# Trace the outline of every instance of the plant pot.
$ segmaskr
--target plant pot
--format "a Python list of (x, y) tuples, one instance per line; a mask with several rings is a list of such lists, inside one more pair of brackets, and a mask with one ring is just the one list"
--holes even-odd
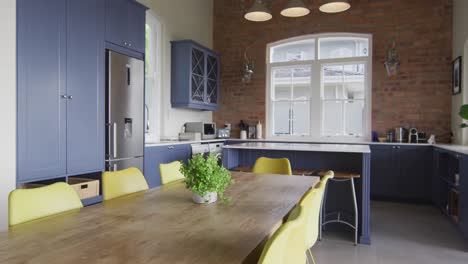
[(192, 198), (193, 202), (200, 204), (208, 204), (216, 202), (218, 197), (217, 193), (215, 192), (208, 193), (204, 196), (203, 197), (194, 192), (192, 192)]

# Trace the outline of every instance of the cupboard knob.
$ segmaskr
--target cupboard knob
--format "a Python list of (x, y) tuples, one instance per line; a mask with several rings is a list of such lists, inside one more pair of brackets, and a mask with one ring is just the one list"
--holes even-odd
[(66, 95), (61, 95), (61, 98), (65, 99), (69, 96)]
[(124, 42), (124, 45), (127, 46), (129, 44), (126, 42)]
[(128, 43), (128, 45), (130, 48), (132, 44), (130, 43)]
[(71, 99), (69, 100), (73, 99), (73, 97), (71, 94), (69, 97), (68, 95), (68, 99)]

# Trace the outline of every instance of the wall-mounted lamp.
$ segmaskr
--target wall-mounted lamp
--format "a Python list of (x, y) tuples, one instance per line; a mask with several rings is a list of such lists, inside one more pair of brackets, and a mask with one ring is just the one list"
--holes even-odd
[(384, 65), (386, 69), (388, 77), (391, 77), (397, 75), (399, 70), (400, 62), (398, 54), (395, 47), (395, 42), (393, 42), (392, 46), (389, 51), (388, 51), (386, 60), (384, 63)]
[(249, 83), (251, 80), (252, 76), (254, 73), (254, 67), (255, 69), (254, 61), (250, 58), (248, 57), (247, 52), (246, 50), (244, 53), (244, 59), (242, 73), (242, 82), (245, 83)]

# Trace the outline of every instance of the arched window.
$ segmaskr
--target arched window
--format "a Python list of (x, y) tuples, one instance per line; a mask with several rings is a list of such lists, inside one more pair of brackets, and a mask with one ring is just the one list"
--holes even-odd
[(372, 61), (371, 36), (362, 34), (325, 34), (309, 35), (277, 42), (267, 45), (267, 138), (284, 137), (290, 138), (297, 137), (322, 140), (329, 138), (331, 141), (339, 139), (361, 141), (370, 139), (371, 119), (371, 89)]

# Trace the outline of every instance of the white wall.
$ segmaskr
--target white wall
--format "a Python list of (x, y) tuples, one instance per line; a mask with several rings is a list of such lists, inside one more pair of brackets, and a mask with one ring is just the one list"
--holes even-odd
[(0, 0), (0, 31), (2, 35), (2, 39), (0, 42), (0, 80), (2, 80), (0, 86), (0, 112), (2, 116), (0, 131), (0, 148), (1, 146), (0, 158), (0, 230), (6, 229), (8, 225), (8, 194), (15, 187), (16, 177), (16, 0)]
[(468, 25), (468, 0), (454, 0), (453, 13), (453, 60), (459, 56), (462, 56), (463, 65), (462, 88), (462, 93), (452, 97), (452, 130), (454, 134), (454, 143), (468, 145), (468, 129), (462, 129), (458, 127), (463, 120), (458, 116), (458, 112), (461, 105), (468, 103), (468, 88), (466, 84), (468, 83)]
[(198, 121), (211, 122), (213, 113), (209, 112), (171, 108), (170, 98), (171, 92), (171, 50), (170, 41), (174, 40), (191, 39), (209, 48), (213, 46), (212, 40), (213, 24), (213, 0), (137, 0), (149, 8), (156, 14), (162, 25), (162, 52), (163, 56), (162, 67), (162, 76), (163, 74), (161, 96), (157, 100), (161, 107), (160, 121), (155, 124), (159, 123), (161, 127), (160, 137), (176, 137), (184, 123), (190, 121)]

